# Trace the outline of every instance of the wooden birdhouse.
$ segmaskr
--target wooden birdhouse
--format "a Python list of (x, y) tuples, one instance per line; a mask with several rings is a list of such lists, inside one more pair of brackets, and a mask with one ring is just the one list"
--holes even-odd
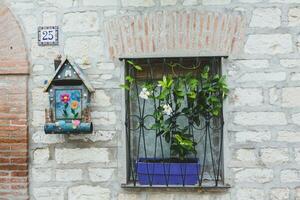
[(55, 66), (56, 70), (54, 76), (50, 79), (45, 88), (44, 92), (48, 92), (49, 96), (50, 108), (45, 110), (46, 122), (44, 129), (46, 134), (73, 133), (92, 133), (93, 127), (91, 120), (90, 113), (90, 105), (91, 95), (94, 91), (94, 89), (78, 66), (69, 62), (66, 58), (62, 60), (59, 56), (55, 61)]

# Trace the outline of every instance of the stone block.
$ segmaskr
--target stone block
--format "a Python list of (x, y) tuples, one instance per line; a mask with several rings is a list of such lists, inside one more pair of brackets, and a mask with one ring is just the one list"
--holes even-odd
[(99, 186), (84, 185), (80, 185), (78, 186), (74, 186), (68, 189), (68, 200), (110, 200), (110, 190)]
[(286, 183), (295, 182), (299, 183), (300, 181), (300, 171), (295, 169), (283, 169), (280, 173), (280, 178), (281, 182)]
[(104, 107), (111, 106), (111, 97), (103, 90), (96, 90), (95, 95), (95, 101), (99, 103), (98, 104), (99, 106)]
[(281, 22), (281, 10), (277, 8), (258, 8), (253, 11), (253, 13), (252, 18), (250, 23), (250, 27), (255, 27), (266, 28), (264, 27), (271, 28), (276, 28), (280, 26)]
[(195, 5), (198, 3), (197, 0), (184, 0), (183, 3), (184, 6)]
[(289, 161), (289, 153), (287, 148), (263, 148), (265, 149), (261, 149), (260, 153), (260, 157), (263, 163), (268, 164), (276, 164), (276, 165), (284, 163)]
[(97, 142), (101, 141), (106, 142), (113, 140), (114, 136), (115, 138), (116, 132), (114, 131), (102, 131), (98, 130), (92, 134), (82, 134), (70, 135), (69, 138), (71, 140), (81, 140), (86, 141)]
[(52, 26), (57, 25), (57, 13), (55, 12), (43, 12), (42, 18), (43, 20), (43, 25), (46, 26)]
[(34, 110), (33, 113), (32, 125), (35, 126), (43, 126), (45, 122), (45, 111), (42, 111)]
[(274, 176), (273, 174), (273, 170), (272, 169), (250, 168), (247, 168), (239, 170), (235, 173), (235, 181), (238, 182), (243, 182), (260, 183), (267, 183), (272, 181)]
[(300, 125), (300, 113), (294, 113), (296, 114), (292, 114), (292, 122), (295, 124)]
[(255, 35), (249, 35), (248, 39), (245, 46), (245, 53), (252, 54), (270, 54), (268, 55), (284, 54), (291, 53), (293, 50), (292, 46), (293, 46), (292, 42), (292, 38), (290, 34), (259, 34)]
[(100, 7), (107, 6), (117, 6), (118, 4), (118, 0), (83, 0), (83, 5), (86, 6), (102, 6)]
[(277, 141), (284, 142), (289, 142), (291, 143), (296, 142), (300, 142), (300, 132), (284, 131), (279, 131), (277, 135)]
[(247, 162), (252, 162), (256, 161), (256, 159), (255, 150), (253, 149), (238, 149), (236, 152), (236, 159), (240, 161)]
[(239, 0), (239, 2), (246, 3), (258, 3), (264, 1), (262, 0)]
[(97, 168), (88, 168), (90, 180), (93, 182), (100, 182), (109, 181), (111, 178), (113, 174), (114, 170), (114, 169)]
[(122, 1), (122, 5), (125, 6), (141, 7), (150, 7), (155, 5), (155, 2), (152, 0), (120, 0)]
[(240, 188), (239, 190), (238, 188), (236, 195), (236, 199), (241, 200), (265, 200), (264, 195), (264, 191), (260, 189), (252, 188)]
[(64, 182), (73, 181), (77, 181), (82, 180), (82, 170), (80, 169), (57, 169), (56, 172), (56, 181), (66, 181)]
[(268, 131), (257, 132), (255, 131), (240, 131), (242, 132), (238, 132), (235, 134), (236, 142), (262, 142), (267, 141), (271, 139), (271, 133)]
[(44, 164), (48, 162), (50, 155), (49, 149), (47, 148), (43, 148), (45, 149), (38, 149), (34, 150), (33, 155), (33, 162), (36, 164)]
[(286, 117), (284, 113), (280, 112), (236, 112), (234, 118), (234, 123), (237, 124), (246, 126), (259, 125), (286, 125), (287, 123)]
[(285, 107), (299, 107), (300, 105), (300, 87), (291, 87), (287, 88), (283, 88), (282, 91), (282, 105)]
[(205, 5), (221, 5), (230, 4), (231, 2), (231, 0), (202, 0), (202, 4)]
[(269, 103), (272, 105), (279, 105), (281, 100), (281, 90), (277, 88), (270, 88), (269, 91)]
[(109, 153), (107, 148), (73, 148), (75, 149), (66, 148), (58, 149), (58, 147), (55, 151), (55, 156), (57, 163), (61, 164), (74, 163), (90, 163), (105, 162), (109, 162)]
[(300, 8), (298, 7), (294, 8), (289, 9), (288, 14), (288, 25), (291, 26), (296, 26), (300, 25)]
[(237, 82), (249, 82), (261, 84), (261, 83), (270, 82), (275, 82), (282, 81), (286, 80), (286, 73), (284, 72), (248, 72), (250, 73), (246, 73), (239, 78), (238, 77)]
[(51, 199), (60, 200), (64, 200), (64, 189), (59, 187), (35, 187), (37, 188), (33, 188), (33, 197), (37, 200), (47, 200)]
[(261, 89), (251, 88), (246, 88), (248, 89), (242, 88), (236, 88), (231, 96), (231, 101), (233, 101), (235, 106), (258, 106), (262, 104), (263, 102), (263, 94)]
[(300, 68), (300, 60), (298, 59), (281, 59), (280, 61), (280, 65), (283, 67), (288, 68)]
[(66, 39), (65, 43), (65, 47), (64, 50), (65, 54), (75, 59), (84, 60), (91, 60), (92, 58), (96, 58), (100, 55), (102, 55), (103, 49), (102, 50), (103, 44), (103, 42), (101, 38), (96, 36), (73, 36), (75, 37), (70, 37)]
[(50, 168), (32, 168), (32, 181), (37, 182), (46, 182), (51, 181), (52, 171), (52, 169)]
[(132, 193), (120, 193), (118, 196), (118, 200), (139, 200), (140, 199), (138, 194)]
[(32, 134), (32, 139), (34, 143), (38, 143), (53, 144), (63, 143), (65, 142), (65, 138), (64, 135), (59, 134), (55, 135), (54, 134), (48, 135), (50, 134), (45, 134), (45, 132), (43, 131), (37, 131)]
[(74, 7), (78, 5), (78, 0), (62, 0), (64, 1), (58, 0), (38, 0), (38, 3), (44, 5), (50, 6), (54, 6), (60, 8), (69, 8)]
[(63, 20), (63, 27), (62, 27), (64, 32), (85, 32), (98, 31), (99, 29), (99, 21), (97, 12), (71, 12), (73, 13), (68, 13), (64, 15)]
[(270, 200), (289, 200), (289, 189), (287, 188), (272, 188), (270, 192)]
[(178, 0), (161, 0), (160, 3), (162, 6), (171, 5), (176, 5), (177, 1)]
[(115, 113), (116, 112), (98, 112), (96, 111), (91, 113), (92, 117), (94, 120), (95, 124), (103, 125), (105, 126), (110, 125), (114, 125), (117, 121), (117, 117)]
[(233, 65), (240, 68), (241, 70), (244, 69), (260, 69), (267, 68), (271, 67), (269, 65), (269, 61), (267, 60), (238, 60), (234, 61)]

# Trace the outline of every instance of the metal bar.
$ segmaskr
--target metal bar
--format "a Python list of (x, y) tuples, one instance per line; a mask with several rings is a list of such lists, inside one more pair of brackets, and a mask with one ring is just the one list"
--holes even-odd
[[(164, 187), (171, 188), (222, 188), (223, 186), (219, 184), (219, 179), (222, 172), (223, 138), (223, 112), (220, 118), (221, 127), (209, 127), (215, 125), (214, 121), (210, 123), (210, 117), (206, 116), (204, 118), (205, 122), (204, 127), (195, 125), (190, 119), (191, 116), (185, 115), (177, 115), (171, 118), (175, 121), (171, 125), (170, 140), (174, 139), (174, 134), (184, 129), (181, 127), (188, 127), (188, 130), (185, 130), (188, 135), (192, 135), (192, 142), (196, 141), (195, 137), (196, 133), (200, 135), (197, 138), (198, 147), (194, 146), (195, 150), (198, 150), (204, 145), (204, 149), (199, 156), (196, 151), (192, 154), (194, 158), (199, 158), (203, 157), (200, 167), (201, 175), (198, 176), (198, 185), (191, 186), (186, 184), (187, 170), (187, 165), (180, 165), (180, 174), (182, 181), (181, 186), (174, 186), (169, 184), (171, 173), (171, 164), (165, 159), (173, 157), (170, 149), (168, 157), (165, 157), (165, 145), (163, 141), (162, 135), (156, 136), (160, 130), (155, 129), (155, 137), (153, 142), (153, 146), (147, 146), (146, 135), (151, 132), (151, 128), (148, 128), (145, 122), (145, 118), (153, 116), (149, 111), (147, 106), (153, 104), (153, 110), (156, 111), (157, 106), (161, 106), (161, 100), (145, 101), (139, 100), (139, 89), (136, 82), (131, 91), (127, 93), (126, 112), (126, 134), (130, 164), (129, 169), (129, 177), (128, 184), (132, 181), (133, 185), (129, 184), (124, 185), (125, 188), (143, 188), (147, 187), (156, 188), (160, 188)], [(145, 82), (149, 82), (155, 84), (157, 77), (176, 73), (176, 77), (181, 75), (184, 70), (188, 71), (196, 72), (196, 70), (192, 71), (196, 66), (197, 69), (204, 66), (208, 61), (210, 64), (210, 75), (220, 74), (220, 57), (209, 58), (205, 57), (188, 56), (179, 58), (180, 67), (179, 71), (169, 69), (168, 64), (179, 57), (165, 57), (133, 58), (129, 58), (135, 62), (140, 62), (142, 66), (146, 71), (141, 74), (145, 73)], [(151, 159), (149, 152), (154, 154), (154, 159), (159, 158), (157, 155), (161, 156), (163, 164), (163, 174), (166, 184), (161, 186), (153, 184), (154, 176), (154, 164), (146, 165), (146, 173), (149, 185), (140, 185), (138, 178), (138, 166), (132, 158), (135, 157), (138, 162), (141, 152), (142, 148), (145, 159)], [(167, 102), (173, 109), (173, 113), (180, 113), (180, 107), (174, 105), (175, 100), (173, 94), (173, 89), (171, 89)], [(137, 116), (139, 126), (137, 130), (132, 129), (130, 116)], [(207, 183), (206, 177), (203, 176), (208, 173), (214, 177), (211, 181), (215, 182), (213, 186), (203, 185)], [(187, 124), (177, 124), (180, 116), (187, 117)], [(199, 85), (197, 88), (198, 93), (201, 92), (203, 84), (199, 75)], [(185, 106), (193, 109), (194, 105), (190, 104), (186, 96), (185, 98)], [(214, 146), (211, 141), (216, 138), (220, 141), (219, 146)], [(134, 138), (138, 140), (136, 143), (137, 151), (132, 149)], [(131, 101), (136, 101), (138, 108), (131, 108)], [(159, 70), (161, 74), (155, 74), (156, 70), (160, 64), (163, 68)], [(155, 86), (152, 92), (157, 92), (161, 93), (161, 89), (157, 90)], [(132, 75), (137, 76), (137, 71), (133, 68)], [(207, 160), (207, 153), (210, 153), (211, 161)], [(192, 68), (184, 64), (188, 63), (192, 63)], [(209, 168), (212, 163), (213, 173)], [(188, 91), (187, 85), (185, 84), (185, 91)], [(149, 149), (154, 146), (154, 152)], [(153, 64), (151, 64), (152, 59), (155, 59)], [(131, 134), (138, 134), (136, 137)], [(160, 148), (160, 152), (158, 154), (158, 148)], [(130, 94), (132, 91), (135, 95)], [(161, 63), (158, 62), (161, 58)], [(139, 79), (140, 82), (144, 81)], [(132, 99), (136, 97), (138, 99)]]

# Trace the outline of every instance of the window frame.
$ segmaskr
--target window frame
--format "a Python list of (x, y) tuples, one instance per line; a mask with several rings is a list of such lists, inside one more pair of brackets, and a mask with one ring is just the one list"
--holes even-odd
[[(214, 186), (195, 185), (191, 186), (175, 185), (170, 186), (164, 185), (132, 185), (132, 183), (129, 183), (128, 169), (129, 165), (129, 149), (127, 144), (126, 127), (125, 125), (126, 121), (127, 105), (129, 102), (125, 101), (129, 98), (127, 97), (128, 93), (124, 90), (122, 90), (122, 132), (121, 141), (123, 141), (121, 147), (121, 154), (122, 158), (125, 154), (125, 159), (120, 162), (121, 166), (125, 166), (121, 171), (121, 187), (124, 188), (181, 188), (198, 189), (200, 188), (204, 190), (228, 190), (231, 186), (227, 182), (228, 179), (227, 174), (227, 166), (226, 168), (228, 162), (224, 154), (227, 154), (228, 150), (227, 145), (228, 141), (225, 136), (227, 132), (227, 125), (225, 122), (223, 126), (222, 147), (221, 160), (222, 160), (221, 164), (222, 172), (222, 184), (218, 183), (218, 185)], [(211, 59), (216, 58), (220, 59), (219, 66), (221, 71), (221, 75), (224, 75), (225, 70), (225, 66), (229, 65), (227, 64), (227, 56), (207, 56), (203, 57), (199, 56), (181, 56), (179, 57), (127, 57), (119, 58), (121, 70), (121, 82), (124, 83), (127, 72), (128, 65), (126, 61), (128, 60), (141, 59), (162, 59), (177, 58), (175, 59), (182, 58), (198, 58), (202, 59), (204, 58)], [(225, 99), (222, 105), (222, 117), (223, 122), (227, 121), (227, 115), (223, 115), (226, 110), (227, 100)], [(117, 154), (120, 156), (120, 153)]]

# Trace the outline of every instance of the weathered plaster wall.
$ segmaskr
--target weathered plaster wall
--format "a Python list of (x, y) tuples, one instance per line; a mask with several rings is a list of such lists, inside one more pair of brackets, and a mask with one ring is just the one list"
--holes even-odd
[[(31, 63), (30, 76), (29, 108), (30, 124), (30, 199), (87, 199), (147, 199), (173, 199), (246, 200), (253, 199), (257, 200), (274, 199), (286, 200), (300, 199), (300, 151), (299, 147), (300, 141), (299, 123), (300, 117), (300, 63), (299, 48), (300, 0), (154, 0), (34, 0), (12, 0), (7, 2), (24, 28)], [(137, 191), (120, 189), (124, 157), (118, 149), (125, 143), (120, 140), (123, 126), (120, 113), (122, 112), (121, 91), (118, 87), (121, 79), (121, 63), (114, 64), (110, 58), (104, 35), (104, 22), (113, 16), (159, 9), (181, 9), (191, 8), (226, 11), (235, 10), (245, 13), (248, 28), (243, 51), (227, 60), (224, 69), (228, 77), (231, 93), (226, 104), (226, 157), (227, 181), (233, 186), (229, 191), (218, 193), (203, 193), (168, 190), (157, 190)], [(44, 108), (48, 106), (47, 95), (42, 92), (44, 80), (48, 79), (54, 71), (52, 64), (56, 54), (66, 54), (80, 64), (96, 89), (92, 115), (95, 126), (95, 134), (88, 136), (73, 136), (47, 135), (43, 134)], [(37, 47), (37, 25), (55, 25), (59, 25), (61, 29), (60, 47)]]

